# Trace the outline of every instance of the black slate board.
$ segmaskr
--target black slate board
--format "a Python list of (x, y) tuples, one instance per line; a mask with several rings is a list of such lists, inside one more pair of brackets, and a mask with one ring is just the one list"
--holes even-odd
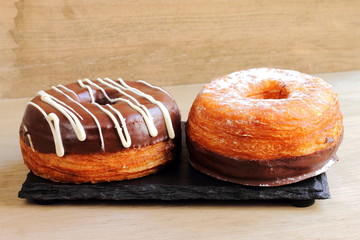
[(331, 198), (325, 173), (315, 177), (296, 183), (288, 185), (276, 187), (254, 187), (225, 182), (212, 178), (195, 170), (188, 162), (188, 154), (185, 141), (183, 140), (182, 151), (177, 162), (157, 173), (149, 176), (138, 179), (106, 183), (90, 184), (72, 184), (56, 183), (39, 177), (30, 172), (27, 177), (18, 195), (21, 198), (25, 198), (40, 203), (46, 203), (58, 200), (86, 200), (90, 199), (105, 200), (192, 200), (198, 199), (205, 200), (287, 200), (295, 206), (303, 207), (312, 205), (316, 199), (326, 199)]

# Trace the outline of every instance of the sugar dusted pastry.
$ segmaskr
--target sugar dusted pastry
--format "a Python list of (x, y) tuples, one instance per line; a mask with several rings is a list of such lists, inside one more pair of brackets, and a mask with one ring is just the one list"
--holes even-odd
[(343, 128), (342, 121), (342, 115), (339, 109), (338, 95), (334, 92), (331, 86), (319, 78), (294, 71), (264, 68), (258, 68), (236, 72), (219, 78), (206, 85), (198, 95), (192, 106), (186, 126), (187, 143), (190, 155), (190, 162), (197, 169), (211, 176), (228, 181), (247, 185), (262, 186), (277, 186), (297, 182), (324, 172), (337, 160), (335, 153), (342, 139)]

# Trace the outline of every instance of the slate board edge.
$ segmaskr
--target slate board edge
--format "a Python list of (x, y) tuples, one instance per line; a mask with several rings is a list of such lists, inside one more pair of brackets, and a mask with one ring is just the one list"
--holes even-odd
[[(69, 184), (35, 183), (28, 181), (29, 177), (24, 183), (19, 193), (18, 197), (33, 200), (42, 200), (46, 201), (55, 200), (84, 200), (88, 199), (109, 200), (191, 200), (199, 199), (208, 200), (300, 200), (323, 199), (329, 199), (330, 195), (327, 182), (326, 175), (316, 176), (317, 188), (301, 187), (292, 187), (290, 185), (279, 187), (268, 187), (264, 188), (258, 187), (249, 187), (240, 185), (232, 186), (184, 186), (157, 184), (137, 185), (122, 185), (117, 187), (113, 184), (107, 188), (106, 183), (101, 185), (91, 184), (83, 184), (79, 185)], [(28, 176), (33, 173), (29, 172)]]

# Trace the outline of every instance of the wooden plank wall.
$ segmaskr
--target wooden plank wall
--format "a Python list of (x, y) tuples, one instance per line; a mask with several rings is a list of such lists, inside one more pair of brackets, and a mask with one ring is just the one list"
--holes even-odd
[(52, 85), (72, 82), (80, 78), (111, 77), (122, 77), (129, 80), (142, 79), (160, 85), (169, 85), (190, 83), (207, 82), (215, 77), (241, 69), (264, 66), (299, 70), (308, 73), (330, 72), (360, 69), (360, 1), (356, 0), (271, 0), (130, 0), (19, 0), (0, 0), (0, 98), (7, 98), (32, 96), (40, 89), (47, 89)]

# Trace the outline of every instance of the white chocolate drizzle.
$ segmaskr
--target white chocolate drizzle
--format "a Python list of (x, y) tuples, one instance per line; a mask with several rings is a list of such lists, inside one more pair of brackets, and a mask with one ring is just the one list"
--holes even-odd
[(38, 105), (32, 102), (29, 102), (28, 105), (31, 105), (37, 108), (43, 115), (49, 124), (51, 131), (53, 135), (55, 148), (56, 150), (56, 154), (60, 157), (64, 156), (65, 151), (64, 150), (61, 134), (60, 130), (59, 119), (55, 113), (52, 113), (48, 114)]
[(96, 102), (95, 101), (95, 100), (91, 87), (86, 85), (81, 81), (83, 80), (78, 80), (78, 84), (83, 88), (86, 88), (88, 91), (90, 96), (91, 102), (92, 103)]
[(28, 130), (26, 126), (24, 125), (23, 124), (23, 128), (25, 132), (26, 137), (27, 136), (30, 146), (33, 152), (34, 150), (35, 152), (34, 146), (32, 142), (32, 140), (30, 134), (29, 135)]
[[(136, 103), (135, 104), (129, 100), (124, 98), (115, 98), (113, 99), (109, 97), (105, 91), (105, 89), (94, 83), (89, 79), (85, 79), (85, 82), (95, 87), (101, 91), (109, 102), (113, 103), (114, 102), (121, 101), (126, 103), (132, 108), (137, 111), (141, 114), (148, 129), (150, 136), (155, 137), (158, 135), (158, 131), (154, 124), (153, 118), (150, 113), (148, 109), (143, 105), (140, 104), (136, 99), (125, 93), (124, 95), (130, 96), (130, 99), (134, 101)], [(122, 94), (124, 93), (124, 92), (120, 90)], [(90, 87), (87, 85), (83, 85), (88, 87)], [(113, 87), (112, 87), (112, 88), (116, 89)]]
[[(73, 99), (68, 95), (66, 94), (62, 91), (56, 87), (52, 87), (52, 89), (62, 94), (66, 97), (71, 101), (78, 105), (80, 107), (85, 111), (92, 117), (96, 124), (98, 129), (101, 143), (101, 147), (102, 151), (105, 151), (104, 139), (103, 136), (100, 123), (98, 119), (86, 108), (78, 102)], [(69, 89), (64, 86), (60, 85), (57, 86), (65, 89), (70, 92), (73, 92), (76, 96), (77, 97), (76, 93)]]
[[(70, 89), (65, 86), (59, 84), (58, 86), (57, 84), (57, 90), (59, 87), (62, 88), (67, 91), (72, 93), (78, 100), (80, 100), (78, 96), (74, 91)], [(62, 93), (64, 92), (62, 91), (61, 91)]]
[(162, 102), (155, 100), (152, 96), (145, 93), (135, 88), (131, 87), (125, 83), (123, 79), (119, 78), (118, 81), (119, 79), (120, 84), (119, 84), (112, 80), (108, 78), (104, 79), (110, 82), (116, 86), (120, 88), (122, 86), (127, 90), (128, 90), (146, 99), (150, 102), (158, 106), (160, 109), (162, 113), (169, 138), (171, 139), (175, 138), (175, 132), (173, 128), (172, 123), (171, 117), (168, 110), (164, 105)]
[[(124, 97), (112, 98), (106, 93), (105, 89), (89, 79), (78, 80), (78, 83), (81, 88), (86, 88), (89, 93), (91, 103), (97, 107), (109, 117), (113, 123), (123, 147), (127, 148), (131, 146), (132, 141), (126, 124), (126, 120), (123, 116), (120, 111), (113, 107), (111, 104), (101, 105), (95, 101), (94, 90), (91, 88), (94, 87), (102, 92), (104, 97), (111, 103), (123, 102), (136, 111), (141, 115), (151, 137), (155, 137), (159, 134), (155, 125), (154, 120), (148, 108), (142, 104), (133, 96), (127, 92), (130, 92), (146, 99), (151, 103), (156, 105), (161, 110), (169, 138), (171, 139), (175, 138), (175, 134), (169, 112), (162, 102), (156, 100), (151, 96), (141, 91), (126, 84), (122, 79), (118, 79), (119, 83), (106, 77), (105, 79), (97, 78), (99, 83), (117, 91)], [(38, 95), (42, 101), (48, 104), (63, 114), (69, 121), (79, 141), (84, 141), (86, 138), (86, 133), (84, 127), (81, 122), (83, 118), (77, 111), (62, 101), (46, 92), (39, 90)], [(60, 123), (59, 117), (54, 113), (46, 113), (44, 109), (34, 102), (27, 103), (38, 109), (48, 123), (53, 136), (56, 154), (60, 157), (64, 156), (65, 152), (61, 134)], [(96, 116), (83, 105), (79, 102), (79, 98), (75, 91), (63, 85), (52, 86), (51, 89), (61, 94), (81, 108), (93, 118), (97, 126), (101, 143), (101, 149), (105, 151), (104, 139), (100, 123)], [(31, 147), (34, 152), (34, 146), (25, 124), (23, 126)], [(167, 92), (160, 88), (139, 80), (142, 83), (148, 86), (159, 90), (165, 93), (171, 97)], [(62, 90), (65, 90), (75, 96), (76, 100)]]
[[(119, 112), (109, 104), (106, 105), (114, 111), (115, 109), (115, 112), (118, 116), (120, 120), (123, 127), (123, 128), (120, 126), (119, 122), (113, 114), (109, 111), (103, 107), (99, 104), (97, 103), (93, 103), (97, 106), (105, 113), (110, 117), (114, 124), (121, 142), (124, 147), (127, 148), (131, 146), (131, 139), (125, 123), (125, 119), (123, 117), (120, 112)], [(124, 127), (124, 132), (123, 134), (123, 129)]]
[[(71, 107), (58, 99), (53, 96), (49, 94), (48, 95), (49, 97), (56, 102), (62, 105), (70, 110), (75, 114), (82, 120), (83, 120), (83, 117), (78, 113)], [(59, 89), (55, 89), (57, 88), (53, 86), (54, 87), (50, 87), (54, 90), (56, 91)]]
[[(136, 110), (142, 115), (147, 126), (150, 134), (152, 136), (157, 136), (158, 132), (154, 124), (152, 115), (151, 114), (148, 109), (143, 105), (139, 103), (137, 99), (123, 91), (127, 89), (123, 88), (123, 90), (120, 86), (120, 88), (108, 83), (100, 78), (96, 79), (101, 83), (117, 91), (121, 94), (125, 95), (127, 97), (135, 103), (135, 105), (130, 101), (126, 99), (122, 98), (110, 99), (108, 98), (109, 100), (114, 102), (117, 101), (121, 101), (125, 102), (131, 106), (129, 107), (131, 107)], [(109, 78), (105, 78), (106, 81)]]
[[(86, 139), (86, 134), (83, 126), (78, 118), (78, 117), (65, 107), (54, 101), (54, 97), (50, 95), (43, 91), (41, 91), (37, 94), (40, 95), (42, 101), (47, 103), (62, 113), (69, 121), (73, 128), (78, 139), (78, 140), (83, 141)], [(66, 107), (70, 107), (66, 105), (65, 103)]]

